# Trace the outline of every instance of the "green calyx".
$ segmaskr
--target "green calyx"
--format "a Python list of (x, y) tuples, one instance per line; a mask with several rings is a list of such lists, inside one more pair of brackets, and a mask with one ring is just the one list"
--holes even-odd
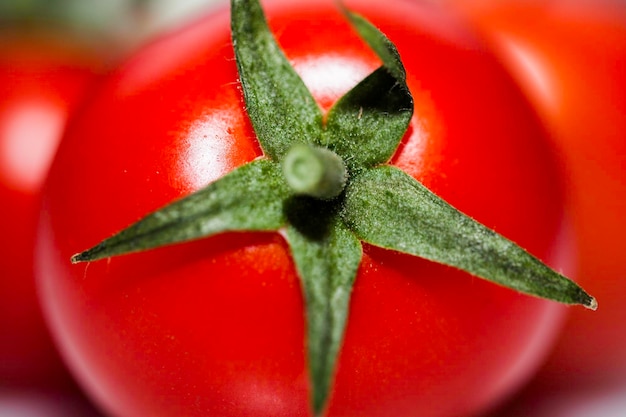
[(270, 31), (258, 0), (231, 0), (232, 38), (247, 111), (265, 157), (240, 167), (206, 187), (155, 212), (94, 247), (74, 256), (72, 262), (85, 262), (205, 237), (227, 231), (282, 231), (289, 246), (304, 291), (309, 373), (312, 384), (312, 408), (319, 416), (327, 404), (348, 315), (351, 291), (362, 256), (362, 242), (424, 258), (461, 269), (479, 277), (527, 294), (596, 309), (596, 301), (572, 281), (554, 271), (519, 246), (458, 211), (404, 172), (387, 164), (405, 134), (413, 113), (413, 101), (405, 80), (405, 71), (395, 46), (364, 18), (344, 9), (344, 14), (359, 35), (380, 58), (382, 65), (337, 101), (324, 119), (319, 107), (280, 49)]

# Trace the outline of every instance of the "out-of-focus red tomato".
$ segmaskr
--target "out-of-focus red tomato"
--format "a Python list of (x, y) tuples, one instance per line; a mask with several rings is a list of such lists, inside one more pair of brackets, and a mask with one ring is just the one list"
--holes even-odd
[(607, 0), (580, 1), (564, 0), (462, 0), (454, 2), (476, 25), (525, 92), (554, 138), (569, 178), (569, 204), (577, 235), (579, 282), (598, 298), (600, 309), (594, 314), (584, 314), (574, 308), (566, 331), (543, 376), (571, 381), (571, 376), (576, 375), (581, 383), (626, 375), (626, 305), (623, 299), (626, 292), (626, 262), (624, 238), (626, 234), (626, 2)]
[(38, 383), (60, 378), (65, 372), (50, 340), (38, 306), (33, 277), (33, 250), (36, 221), (38, 217), (40, 191), (69, 114), (96, 75), (99, 61), (80, 46), (75, 48), (47, 37), (45, 41), (40, 35), (0, 34), (0, 283), (0, 387)]

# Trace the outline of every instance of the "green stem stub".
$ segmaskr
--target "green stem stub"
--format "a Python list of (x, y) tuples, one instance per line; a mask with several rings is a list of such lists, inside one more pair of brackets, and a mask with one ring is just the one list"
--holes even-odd
[(286, 154), (282, 164), (284, 174), (287, 182), (295, 194), (308, 196), (325, 200), (330, 200), (341, 194), (345, 187), (348, 174), (342, 159), (335, 153), (325, 148), (317, 147), (304, 144), (295, 144)]

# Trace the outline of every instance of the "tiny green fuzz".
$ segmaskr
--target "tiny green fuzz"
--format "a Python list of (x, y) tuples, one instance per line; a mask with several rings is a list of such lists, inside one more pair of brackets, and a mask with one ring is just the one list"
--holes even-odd
[(340, 98), (324, 117), (313, 97), (280, 49), (269, 28), (258, 0), (231, 0), (231, 25), (233, 44), (246, 110), (264, 154), (262, 158), (241, 166), (200, 190), (160, 209), (92, 248), (72, 257), (72, 262), (86, 262), (196, 239), (230, 231), (279, 231), (288, 244), (302, 287), (305, 303), (307, 364), (312, 388), (311, 406), (316, 415), (323, 413), (331, 390), (338, 356), (347, 322), (352, 290), (363, 255), (363, 243), (423, 258), (460, 269), (473, 275), (526, 294), (595, 309), (597, 301), (575, 283), (551, 269), (521, 247), (457, 210), (407, 174), (388, 164), (407, 130), (413, 114), (413, 100), (407, 85), (405, 69), (392, 42), (365, 19), (338, 5), (361, 39), (379, 56), (382, 65)]

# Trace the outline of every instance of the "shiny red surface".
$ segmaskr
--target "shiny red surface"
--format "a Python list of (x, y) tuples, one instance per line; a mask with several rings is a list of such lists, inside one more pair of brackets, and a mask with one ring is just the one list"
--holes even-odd
[[(261, 151), (244, 111), (228, 31), (228, 13), (218, 13), (148, 47), (110, 77), (68, 130), (47, 181), (38, 250), (39, 284), (47, 316), (64, 353), (87, 391), (115, 416), (310, 416), (310, 388), (306, 369), (303, 307), (299, 283), (285, 243), (279, 234), (226, 234), (190, 243), (88, 264), (70, 265), (69, 258), (166, 203), (195, 190), (241, 164), (259, 157)], [(515, 388), (538, 366), (560, 324), (564, 309), (554, 303), (524, 296), (449, 268), (367, 246), (353, 294), (348, 325), (327, 415), (460, 417), (484, 408)], [(368, 17), (396, 43), (409, 73), (409, 85), (416, 99), (416, 113), (409, 131), (393, 161), (457, 207), (513, 239), (554, 266), (566, 270), (570, 255), (563, 241), (562, 194), (545, 135), (530, 107), (502, 68), (458, 22), (416, 1), (396, 1), (392, 5), (352, 0), (347, 4)], [(324, 108), (380, 64), (349, 27), (331, 1), (266, 3), (270, 23), (286, 53)]]
[(0, 387), (37, 384), (55, 381), (64, 372), (43, 322), (35, 290), (33, 264), (35, 233), (41, 189), (69, 114), (95, 76), (96, 61), (80, 48), (58, 44), (53, 40), (30, 36), (3, 33), (0, 38), (0, 243)]

